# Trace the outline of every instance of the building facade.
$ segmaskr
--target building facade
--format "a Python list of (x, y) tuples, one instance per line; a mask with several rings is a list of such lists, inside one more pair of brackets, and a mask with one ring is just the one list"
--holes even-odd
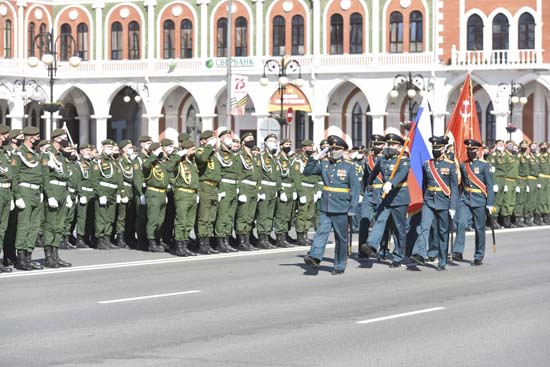
[[(271, 117), (279, 114), (278, 71), (266, 68), (266, 62), (273, 59), (280, 64), (292, 60), (300, 68), (289, 68), (287, 85), (282, 108), (286, 119), (287, 105), (294, 98), (303, 102), (292, 111), (292, 122), (283, 129), (297, 146), (307, 137), (318, 141), (331, 134), (343, 135), (351, 146), (366, 145), (369, 136), (413, 118), (423, 96), (429, 100), (434, 134), (443, 134), (467, 73), (472, 72), (473, 90), (483, 138), (488, 143), (510, 137), (506, 127), (511, 123), (519, 128), (512, 136), (516, 141), (526, 136), (535, 141), (550, 140), (550, 53), (550, 38), (542, 36), (550, 29), (550, 2), (541, 0), (508, 0), (485, 2), (461, 0), (232, 0), (230, 17), (228, 2), (219, 0), (51, 1), (0, 0), (0, 122), (18, 128), (30, 125), (39, 126), (47, 139), (52, 128), (66, 124), (75, 142), (96, 144), (105, 138), (136, 140), (142, 134), (175, 139), (180, 131), (197, 136), (203, 130), (230, 125), (239, 134), (248, 131), (256, 132), (258, 140), (279, 127)], [(227, 62), (235, 74), (246, 76), (248, 96), (244, 115), (227, 118)], [(40, 41), (49, 31), (53, 36), (56, 64), (55, 78), (49, 79), (46, 65), (29, 66), (29, 58), (43, 56)], [(50, 99), (63, 106), (51, 116), (43, 107)], [(76, 54), (83, 60), (73, 68), (68, 59)], [(264, 72), (269, 82), (261, 83)]]

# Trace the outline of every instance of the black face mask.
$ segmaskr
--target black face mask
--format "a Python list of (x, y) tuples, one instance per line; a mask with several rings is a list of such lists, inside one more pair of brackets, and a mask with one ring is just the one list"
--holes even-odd
[(291, 148), (292, 147), (282, 147), (281, 149), (284, 153), (288, 154), (290, 152)]
[(75, 155), (70, 155), (69, 160), (75, 162), (73, 161), (77, 161), (78, 157)]
[(61, 152), (64, 157), (69, 158), (70, 158), (70, 157), (72, 153), (73, 152), (63, 151)]
[(486, 160), (488, 158), (489, 154), (487, 153), (483, 153), (483, 159)]
[(468, 151), (467, 154), (468, 160), (473, 161), (477, 156), (477, 152), (475, 151)]
[(69, 146), (69, 144), (68, 140), (61, 140), (59, 143), (62, 148), (65, 148)]
[(253, 148), (255, 145), (255, 141), (253, 140), (249, 140), (244, 142), (243, 141), (243, 145), (244, 145), (249, 148)]
[(40, 142), (40, 141), (39, 139), (35, 139), (32, 143), (32, 147), (35, 148), (37, 147)]
[(6, 139), (2, 141), (2, 146), (5, 146), (9, 144), (9, 140)]
[(21, 146), (23, 144), (24, 140), (25, 139), (16, 139), (16, 144), (17, 146)]
[(384, 154), (386, 158), (390, 158), (394, 157), (397, 153), (397, 149), (393, 148), (384, 148)]
[(379, 155), (383, 150), (383, 147), (378, 147), (374, 146), (373, 149), (373, 151), (375, 155)]
[(526, 152), (527, 151), (527, 147), (520, 147), (519, 151), (520, 150), (522, 152)]
[(309, 150), (305, 150), (304, 153), (305, 155), (309, 157), (310, 156), (313, 154), (313, 151)]
[(434, 149), (432, 151), (433, 158), (437, 160), (438, 159), (442, 156), (442, 150), (436, 149), (438, 150)]
[(161, 152), (157, 155), (158, 159), (162, 159), (164, 156), (164, 152)]
[(541, 153), (546, 153), (548, 150), (548, 148), (546, 147), (541, 147), (540, 150)]
[(120, 153), (112, 153), (112, 155), (111, 155), (113, 159), (118, 159), (120, 157)]

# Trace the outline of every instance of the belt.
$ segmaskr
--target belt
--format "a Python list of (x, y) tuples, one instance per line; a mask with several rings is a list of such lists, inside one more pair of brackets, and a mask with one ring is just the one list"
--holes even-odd
[(292, 186), (292, 184), (290, 183), (282, 183), (280, 184), (284, 187), (291, 188)]
[(100, 186), (101, 186), (113, 189), (117, 189), (118, 187), (118, 185), (105, 182), (101, 181), (99, 182)]
[(305, 187), (312, 188), (316, 187), (315, 186), (315, 184), (311, 184), (303, 182), (300, 184)]
[(263, 185), (275, 187), (276, 185), (276, 183), (275, 182), (267, 181), (262, 180), (261, 183)]
[(527, 176), (518, 176), (518, 178), (525, 179), (527, 179)]
[(132, 184), (128, 183), (124, 181), (123, 183), (125, 186), (132, 187)]
[(218, 182), (212, 180), (207, 179), (200, 181), (208, 185), (217, 187), (218, 186)]
[(93, 188), (87, 187), (81, 187), (82, 192), (83, 191), (92, 192), (94, 191)]
[(50, 180), (49, 183), (55, 185), (65, 187), (67, 186), (67, 182), (55, 180)]
[(165, 193), (166, 191), (166, 189), (164, 189), (153, 187), (147, 186), (147, 190), (151, 190), (156, 192)]
[(428, 191), (441, 192), (443, 191), (440, 187), (436, 186), (429, 186), (427, 187)]
[(11, 188), (11, 183), (0, 183), (0, 188)]
[(530, 180), (535, 180), (538, 178), (535, 176), (528, 176), (527, 178)]
[(18, 185), (20, 186), (28, 188), (35, 190), (39, 190), (40, 189), (40, 185), (33, 184), (25, 182), (23, 182)]
[(195, 189), (190, 189), (179, 187), (175, 188), (179, 191), (185, 192), (188, 193), (195, 193), (198, 191)]
[(70, 193), (74, 193), (77, 191), (73, 188), (68, 188), (68, 190)]
[(481, 194), (483, 192), (481, 191), (483, 190), (469, 187), (466, 187), (465, 190), (471, 193), (477, 193)]
[(408, 183), (407, 182), (403, 182), (399, 184), (398, 183), (397, 187), (407, 187), (408, 185)]
[(247, 185), (253, 186), (257, 186), (257, 182), (245, 179), (246, 180), (242, 180), (241, 183), (243, 183)]
[(548, 178), (550, 178), (550, 175), (544, 174), (539, 174), (539, 177)]
[(236, 180), (223, 178), (222, 177), (221, 182), (230, 184), (234, 185), (238, 183), (238, 181)]
[(372, 187), (374, 189), (378, 189), (383, 187), (383, 184), (373, 184)]
[(517, 180), (514, 178), (507, 178), (509, 177), (505, 178), (506, 181), (514, 182)]
[(349, 193), (350, 191), (350, 189), (348, 188), (339, 188), (335, 187), (323, 186), (323, 190), (325, 191), (341, 193)]

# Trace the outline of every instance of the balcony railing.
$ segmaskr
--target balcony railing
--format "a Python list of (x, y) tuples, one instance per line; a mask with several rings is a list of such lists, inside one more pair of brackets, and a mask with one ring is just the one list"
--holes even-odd
[(478, 67), (492, 67), (496, 66), (504, 68), (516, 68), (523, 65), (525, 66), (542, 65), (543, 63), (543, 50), (539, 49), (505, 50), (489, 50), (467, 51), (458, 51), (454, 45), (452, 49), (451, 64), (453, 66), (465, 66), (469, 67), (473, 66)]

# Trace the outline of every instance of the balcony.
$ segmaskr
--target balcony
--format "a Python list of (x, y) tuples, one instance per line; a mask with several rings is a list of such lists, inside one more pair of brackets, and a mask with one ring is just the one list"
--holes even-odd
[(456, 67), (460, 67), (492, 69), (496, 68), (503, 69), (534, 68), (538, 67), (543, 68), (543, 49), (505, 50), (489, 50), (467, 51), (458, 51), (453, 45), (451, 59), (451, 66)]

